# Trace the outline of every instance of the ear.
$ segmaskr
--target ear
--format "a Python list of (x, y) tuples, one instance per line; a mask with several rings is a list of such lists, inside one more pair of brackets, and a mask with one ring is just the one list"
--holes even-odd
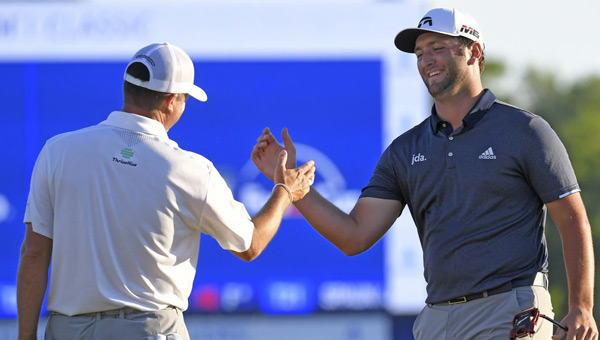
[(478, 42), (473, 42), (470, 46), (469, 48), (471, 53), (471, 56), (468, 61), (468, 65), (472, 65), (479, 62), (478, 61), (481, 57), (483, 53), (482, 47), (480, 43)]
[(174, 111), (174, 106), (177, 96), (177, 94), (169, 94), (165, 99), (163, 103), (164, 103), (165, 107), (169, 113)]

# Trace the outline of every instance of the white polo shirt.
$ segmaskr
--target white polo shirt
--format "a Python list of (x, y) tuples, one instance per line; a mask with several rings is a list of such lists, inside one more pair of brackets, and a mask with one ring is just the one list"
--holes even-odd
[(169, 139), (163, 125), (157, 121), (137, 115), (123, 112), (112, 112), (107, 119), (98, 125), (58, 135), (47, 141), (35, 163), (24, 221), (33, 223), (33, 231), (53, 239), (52, 265), (48, 301), (48, 310), (70, 315), (114, 309), (127, 306), (146, 311), (162, 309), (171, 305), (186, 311), (196, 269), (201, 232), (216, 238), (222, 248), (241, 252), (247, 250), (251, 243), (254, 226), (244, 206), (234, 199), (231, 191), (212, 163), (202, 156), (180, 149), (176, 143)]

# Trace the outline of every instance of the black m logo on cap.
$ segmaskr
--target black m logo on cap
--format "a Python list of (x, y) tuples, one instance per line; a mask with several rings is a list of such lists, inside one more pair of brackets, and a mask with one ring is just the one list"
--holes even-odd
[(424, 25), (427, 24), (430, 26), (432, 26), (432, 18), (430, 17), (423, 17), (420, 21), (418, 27), (419, 28)]

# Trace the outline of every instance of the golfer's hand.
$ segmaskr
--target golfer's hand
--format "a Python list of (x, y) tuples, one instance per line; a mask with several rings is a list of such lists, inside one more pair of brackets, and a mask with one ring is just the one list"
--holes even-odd
[(286, 163), (288, 160), (288, 154), (285, 150), (281, 150), (278, 157), (277, 165), (274, 172), (274, 183), (283, 183), (292, 191), (292, 203), (301, 199), (310, 191), (310, 187), (314, 181), (315, 171), (314, 161), (309, 161), (296, 169), (286, 169)]
[(554, 340), (564, 339), (567, 340), (598, 340), (598, 330), (593, 316), (591, 311), (583, 311), (576, 309), (570, 311), (561, 322), (568, 327), (568, 332), (565, 331), (559, 328), (552, 338)]
[(284, 146), (280, 145), (275, 138), (268, 127), (263, 130), (263, 131), (252, 151), (251, 156), (252, 159), (257, 168), (266, 176), (273, 181), (275, 169), (278, 163), (278, 158), (281, 151), (286, 149), (287, 155), (286, 168), (291, 169), (296, 168), (296, 149), (286, 127), (282, 131), (282, 135)]

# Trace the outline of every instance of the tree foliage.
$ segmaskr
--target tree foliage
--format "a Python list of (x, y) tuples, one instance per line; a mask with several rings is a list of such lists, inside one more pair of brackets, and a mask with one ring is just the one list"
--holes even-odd
[[(508, 89), (492, 90), (501, 98), (543, 117), (555, 130), (565, 145), (577, 176), (592, 228), (593, 242), (596, 246), (600, 237), (600, 160), (600, 76), (594, 76), (569, 82), (561, 81), (553, 74), (544, 70), (529, 69), (524, 74), (518, 86), (512, 86)], [(551, 292), (556, 316), (559, 320), (568, 312), (567, 282), (562, 253), (560, 237), (554, 224), (550, 222), (546, 229), (549, 251)], [(505, 75), (502, 71), (484, 75), (484, 83), (498, 83)], [(594, 314), (597, 321), (600, 322), (600, 312), (596, 309)], [(494, 67), (493, 70), (504, 70), (504, 67)], [(597, 254), (595, 263), (599, 263)], [(600, 300), (596, 299), (596, 306)], [(598, 287), (598, 278), (595, 285)]]

